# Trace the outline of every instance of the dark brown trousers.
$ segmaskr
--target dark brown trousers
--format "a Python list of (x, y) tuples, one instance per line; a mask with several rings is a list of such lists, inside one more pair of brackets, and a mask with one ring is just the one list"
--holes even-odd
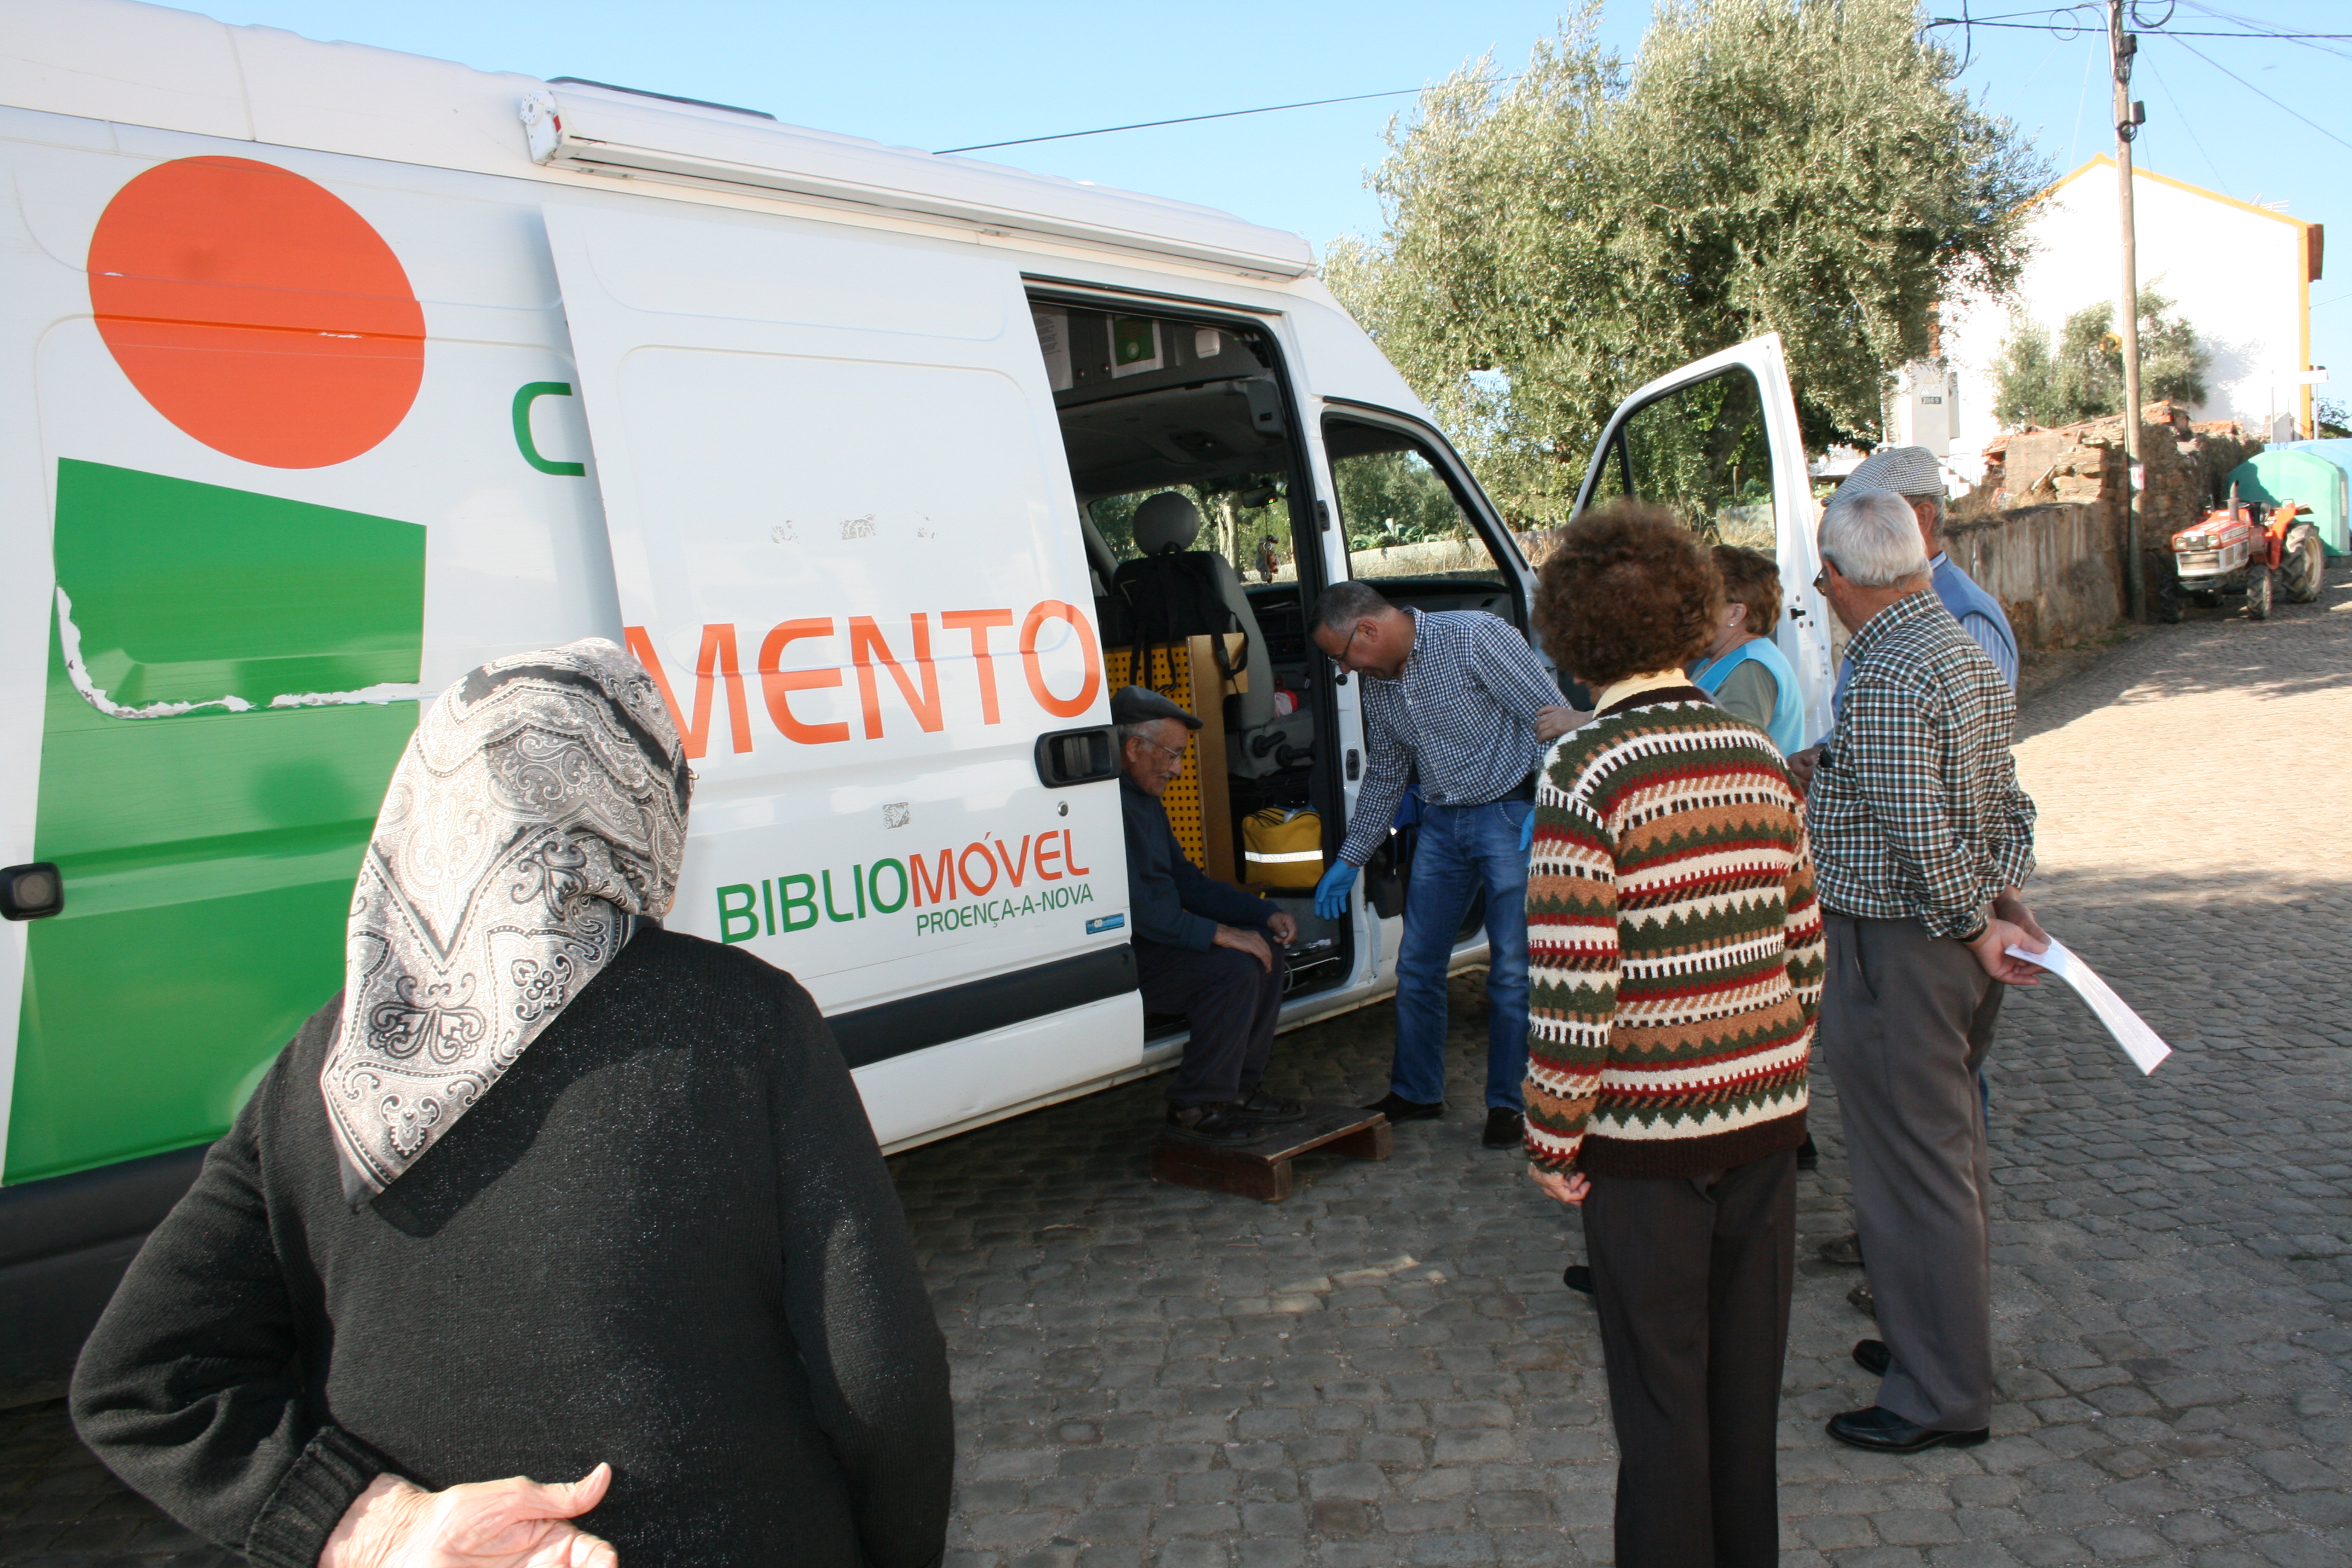
[(1615, 1560), (1621, 1568), (1773, 1568), (1779, 1561), (1776, 1428), (1794, 1266), (1795, 1152), (1789, 1151), (1686, 1180), (1594, 1175), (1582, 1212), (1621, 1462), (1615, 1500)]

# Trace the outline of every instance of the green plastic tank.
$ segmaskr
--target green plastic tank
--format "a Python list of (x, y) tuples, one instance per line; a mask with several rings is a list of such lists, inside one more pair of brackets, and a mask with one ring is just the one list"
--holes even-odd
[(2236, 486), (2240, 498), (2275, 504), (2294, 500), (2307, 508), (2329, 555), (2352, 553), (2352, 439), (2328, 439), (2273, 446), (2230, 472), (2225, 482)]

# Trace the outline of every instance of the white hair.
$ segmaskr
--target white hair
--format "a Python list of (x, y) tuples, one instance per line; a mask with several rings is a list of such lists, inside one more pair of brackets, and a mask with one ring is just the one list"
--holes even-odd
[(1891, 490), (1857, 490), (1841, 489), (1825, 507), (1818, 532), (1821, 553), (1834, 563), (1841, 574), (1860, 587), (1892, 587), (1928, 572), (1929, 564), (1917, 520), (1909, 500)]

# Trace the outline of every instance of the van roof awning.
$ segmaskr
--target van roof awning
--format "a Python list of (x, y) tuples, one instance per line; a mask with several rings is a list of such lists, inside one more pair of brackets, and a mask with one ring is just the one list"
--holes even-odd
[(1303, 277), (1316, 267), (1311, 248), (1301, 237), (1260, 226), (1214, 209), (1099, 187), (967, 158), (945, 156), (758, 121), (748, 115), (673, 110), (593, 92), (550, 88), (528, 95), (520, 108), (533, 161), (542, 165), (614, 175), (660, 178), (853, 204), (995, 231), (1032, 233), (1283, 278)]

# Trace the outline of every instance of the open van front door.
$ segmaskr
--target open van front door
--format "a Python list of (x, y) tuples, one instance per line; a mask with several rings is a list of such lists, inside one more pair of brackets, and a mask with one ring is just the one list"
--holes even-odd
[(1045, 370), (1017, 268), (972, 247), (751, 215), (661, 216), (590, 196), (544, 211), (577, 363), (629, 645), (662, 683), (698, 776), (673, 927), (751, 950), (806, 984), (835, 1026), (886, 1147), (991, 1117), (1139, 1065), (1143, 1037), (1127, 924), (1122, 822), (1089, 576)]
[(1798, 674), (1810, 737), (1828, 732), (1832, 686), (1827, 603), (1812, 585), (1820, 567), (1815, 529), (1818, 517), (1780, 340), (1774, 332), (1693, 363), (1638, 388), (1612, 415), (1578, 495), (1576, 513), (1623, 496), (1667, 508), (1705, 536), (1775, 554), (1779, 563), (1784, 609), (1774, 640)]

